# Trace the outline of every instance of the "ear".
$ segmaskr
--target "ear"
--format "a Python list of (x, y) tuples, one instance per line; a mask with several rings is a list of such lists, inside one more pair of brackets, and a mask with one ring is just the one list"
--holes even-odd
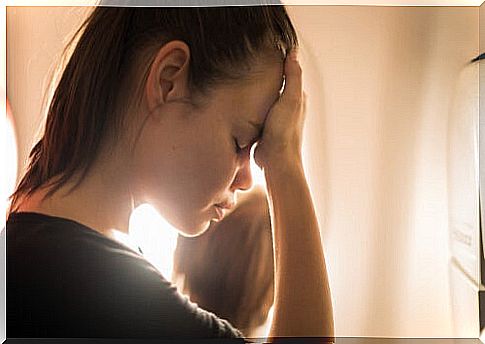
[(190, 50), (186, 42), (174, 40), (164, 45), (158, 52), (150, 68), (147, 80), (146, 87), (147, 104), (150, 111), (163, 104), (188, 96), (188, 82), (189, 72)]

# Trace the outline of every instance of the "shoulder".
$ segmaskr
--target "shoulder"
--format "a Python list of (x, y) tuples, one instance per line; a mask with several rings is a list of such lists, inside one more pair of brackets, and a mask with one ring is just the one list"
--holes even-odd
[(13, 300), (18, 292), (13, 290), (22, 290), (36, 299), (43, 299), (41, 307), (55, 308), (59, 314), (52, 315), (71, 334), (100, 337), (242, 337), (241, 333), (228, 322), (200, 308), (185, 296), (178, 292), (177, 288), (164, 278), (158, 270), (138, 253), (92, 230), (86, 229), (73, 222), (42, 218), (32, 215), (28, 216), (9, 218), (7, 225), (7, 265), (9, 290)]
[(7, 241), (7, 255), (10, 265), (14, 263), (19, 267), (35, 269), (42, 267), (43, 276), (48, 277), (45, 273), (52, 269), (57, 269), (54, 273), (68, 279), (74, 276), (82, 276), (85, 280), (85, 284), (89, 284), (90, 280), (103, 281), (107, 283), (114, 283), (128, 277), (138, 278), (140, 282), (150, 279), (159, 282), (162, 277), (156, 268), (152, 265), (138, 252), (90, 228), (71, 220), (37, 213), (14, 213), (8, 218), (6, 231)]

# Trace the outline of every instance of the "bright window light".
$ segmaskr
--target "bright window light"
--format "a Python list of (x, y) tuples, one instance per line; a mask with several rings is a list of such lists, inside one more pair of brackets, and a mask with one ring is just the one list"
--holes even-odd
[(250, 164), (251, 172), (253, 179), (253, 184), (256, 185), (261, 185), (265, 187), (266, 183), (263, 171), (259, 167), (255, 162), (254, 157), (254, 151), (256, 147), (256, 145), (254, 145), (251, 150), (251, 157)]
[(150, 204), (143, 204), (136, 208), (133, 212), (130, 218), (130, 228), (129, 230), (131, 239), (140, 247), (146, 259), (156, 267), (168, 281), (171, 281), (173, 266), (173, 257), (177, 242), (178, 233)]

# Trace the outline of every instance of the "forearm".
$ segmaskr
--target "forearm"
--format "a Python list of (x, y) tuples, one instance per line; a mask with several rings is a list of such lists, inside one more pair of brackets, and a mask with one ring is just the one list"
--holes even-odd
[(301, 163), (296, 162), (285, 168), (265, 168), (265, 173), (268, 189), (273, 227), (275, 256), (275, 299), (273, 320), (270, 332), (270, 337), (283, 336), (309, 336), (334, 337), (333, 315), (330, 291), (318, 224), (310, 194)]

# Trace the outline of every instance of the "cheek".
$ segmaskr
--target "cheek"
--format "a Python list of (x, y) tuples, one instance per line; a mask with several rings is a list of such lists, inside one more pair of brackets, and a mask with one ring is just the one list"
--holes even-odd
[(208, 129), (204, 130), (198, 129), (184, 135), (182, 139), (172, 143), (163, 167), (158, 168), (163, 177), (167, 180), (166, 187), (171, 189), (173, 194), (182, 194), (186, 195), (184, 203), (189, 208), (199, 209), (219, 201), (230, 185), (236, 169), (236, 163), (234, 149), (229, 140), (230, 135), (225, 135), (221, 130), (217, 131)]
[(214, 133), (209, 133), (202, 139), (194, 141), (191, 149), (188, 149), (184, 163), (192, 172), (189, 178), (198, 184), (198, 190), (209, 198), (216, 194), (224, 192), (229, 186), (235, 171), (235, 153), (227, 138), (219, 137)]
[(192, 127), (191, 130), (184, 130), (177, 133), (171, 132), (163, 134), (157, 133), (145, 135), (137, 148), (137, 155), (135, 160), (137, 181), (136, 188), (138, 198), (155, 206), (159, 213), (177, 228), (183, 228), (187, 231), (192, 228), (198, 228), (210, 219), (213, 204), (222, 201), (226, 196), (236, 171), (237, 163), (231, 136), (221, 130), (218, 131), (200, 127)]

